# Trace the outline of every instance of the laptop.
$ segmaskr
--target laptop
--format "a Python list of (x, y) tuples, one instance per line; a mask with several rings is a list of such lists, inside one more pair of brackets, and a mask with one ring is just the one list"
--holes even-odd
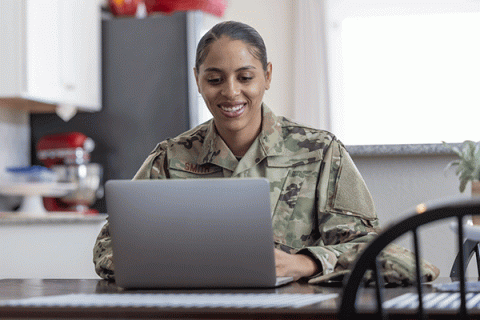
[(290, 277), (276, 277), (275, 271), (274, 250), (270, 203), (270, 189), (268, 180), (263, 178), (217, 178), (213, 179), (147, 180), (108, 180), (105, 185), (105, 193), (115, 267), (115, 276), (117, 285), (125, 289), (184, 288), (263, 288), (278, 287), (294, 280)]

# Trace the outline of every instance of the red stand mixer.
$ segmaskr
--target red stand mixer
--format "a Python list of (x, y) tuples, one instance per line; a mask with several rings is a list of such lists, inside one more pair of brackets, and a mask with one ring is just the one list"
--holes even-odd
[(98, 211), (89, 207), (99, 198), (103, 197), (103, 189), (101, 185), (101, 179), (103, 174), (103, 170), (100, 164), (90, 163), (90, 154), (93, 150), (95, 146), (94, 141), (90, 138), (83, 134), (78, 132), (70, 132), (44, 136), (38, 141), (36, 149), (37, 157), (46, 167), (51, 169), (55, 172), (58, 182), (74, 183), (77, 189), (60, 198), (52, 198), (44, 197), (43, 200), (46, 211), (51, 211), (93, 213), (98, 213)]

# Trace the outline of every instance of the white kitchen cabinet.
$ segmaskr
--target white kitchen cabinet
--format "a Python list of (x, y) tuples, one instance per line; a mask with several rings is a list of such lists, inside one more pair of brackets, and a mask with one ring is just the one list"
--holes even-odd
[(24, 32), (22, 27), (23, 23), (23, 1), (13, 0), (0, 0), (0, 86), (0, 97), (12, 97), (19, 96), (22, 90), (24, 64), (23, 49), (24, 45), (23, 40), (24, 36)]
[(68, 213), (60, 214), (50, 214), (44, 217), (24, 217), (19, 213), (0, 213), (0, 240), (3, 247), (0, 251), (0, 279), (9, 278), (99, 278), (95, 273), (93, 261), (93, 248), (97, 237), (106, 219), (106, 215), (86, 216), (72, 215)]
[(96, 111), (101, 110), (101, 9), (99, 0), (0, 0), (0, 37), (2, 41), (0, 52), (0, 73), (2, 78), (0, 82), (0, 98), (19, 98), (57, 105), (61, 104), (76, 106), (79, 110)]

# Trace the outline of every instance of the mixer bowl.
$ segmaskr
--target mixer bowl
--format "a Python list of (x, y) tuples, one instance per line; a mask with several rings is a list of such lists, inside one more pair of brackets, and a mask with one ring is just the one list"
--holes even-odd
[(103, 197), (103, 190), (101, 183), (103, 173), (103, 169), (101, 165), (94, 163), (87, 163), (89, 164), (71, 165), (60, 165), (52, 166), (51, 168), (57, 176), (58, 182), (64, 182), (73, 183), (78, 187), (59, 199), (64, 202), (71, 205), (75, 211), (84, 211), (95, 202), (96, 199)]

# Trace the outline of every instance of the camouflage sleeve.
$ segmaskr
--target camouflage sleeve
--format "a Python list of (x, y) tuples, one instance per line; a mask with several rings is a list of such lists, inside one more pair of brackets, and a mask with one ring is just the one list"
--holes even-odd
[(318, 207), (318, 230), (319, 238), (314, 245), (305, 248), (297, 252), (311, 256), (321, 267), (322, 271), (312, 279), (347, 269), (338, 263), (342, 255), (347, 255), (358, 246), (371, 241), (377, 234), (379, 226), (373, 200), (364, 181), (343, 145), (339, 141), (334, 140), (325, 155), (323, 169), (319, 176), (317, 185)]
[[(318, 229), (320, 236), (316, 245), (305, 248), (297, 252), (306, 254), (313, 258), (322, 269), (320, 273), (310, 278), (309, 284), (321, 283), (330, 280), (341, 280), (346, 273), (350, 272), (349, 268), (364, 248), (377, 236), (380, 229), (372, 198), (361, 176), (347, 152), (339, 142), (333, 143), (325, 158), (325, 170), (320, 174), (317, 191), (319, 199), (318, 220)], [(384, 249), (379, 257), (382, 263), (382, 273), (386, 282), (399, 285), (410, 285), (414, 283), (415, 275), (415, 259), (412, 252), (395, 244), (391, 244)], [(424, 281), (431, 281), (437, 278), (439, 274), (439, 269), (427, 261), (422, 259), (422, 277)]]
[(163, 179), (168, 178), (167, 163), (167, 148), (168, 140), (162, 142), (157, 145), (144, 162), (133, 178), (133, 180), (148, 179)]
[(96, 240), (93, 252), (93, 261), (95, 266), (95, 270), (98, 275), (102, 278), (108, 280), (114, 279), (114, 271), (112, 249), (111, 244), (111, 240), (109, 230), (109, 225), (108, 220), (101, 230)]
[[(101, 230), (96, 240), (93, 251), (93, 261), (96, 273), (102, 278), (108, 280), (114, 280), (114, 275), (113, 250), (112, 250), (110, 233), (108, 220)], [(147, 158), (134, 177), (133, 180), (142, 179), (160, 179), (164, 178), (168, 175), (165, 171), (166, 153), (165, 149), (166, 143), (159, 143)]]

